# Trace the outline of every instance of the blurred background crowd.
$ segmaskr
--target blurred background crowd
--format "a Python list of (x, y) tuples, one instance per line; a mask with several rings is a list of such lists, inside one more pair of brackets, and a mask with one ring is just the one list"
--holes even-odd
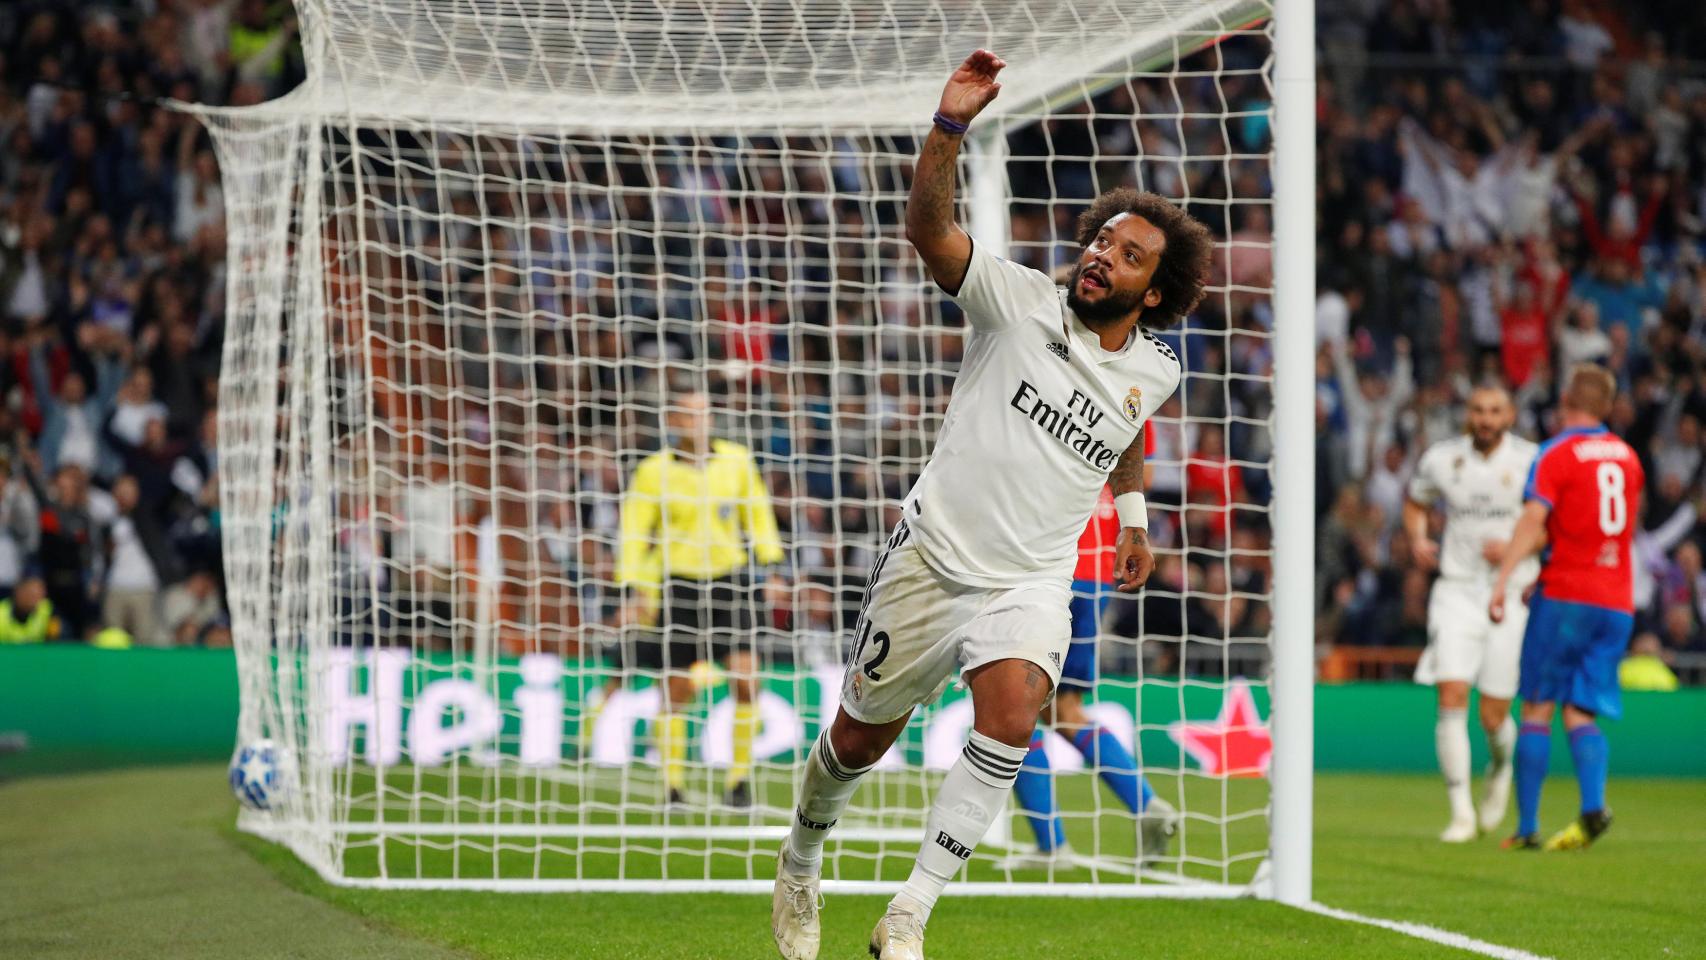
[[(1399, 670), (1424, 641), (1428, 575), (1415, 564), (1399, 521), (1409, 473), (1426, 445), (1458, 432), (1469, 385), (1491, 377), (1511, 386), (1525, 436), (1548, 436), (1559, 373), (1582, 359), (1609, 365), (1624, 389), (1611, 425), (1643, 454), (1651, 481), (1640, 518), (1637, 653), (1706, 683), (1706, 428), (1706, 25), (1688, 0), (1615, 5), (1599, 0), (1320, 0), (1317, 637), (1328, 671)], [(535, 156), (537, 184), (576, 180), (648, 189), (662, 169), (682, 191), (618, 190), (556, 229), (540, 196), (463, 194), (435, 209), (403, 180), (420, 142), (374, 137), (371, 193), (392, 212), (359, 211), (401, 265), (397, 301), (465, 318), (437, 340), (481, 361), (445, 378), (491, 398), (478, 410), (448, 407), (422, 416), (499, 423), (502, 392), (555, 394), (570, 417), (529, 420), (515, 438), (535, 485), (555, 477), (561, 500), (510, 504), (491, 496), (484, 518), (540, 533), (560, 626), (616, 626), (622, 601), (612, 576), (619, 494), (635, 457), (662, 442), (656, 416), (637, 424), (630, 400), (673, 364), (716, 372), (722, 431), (758, 452), (787, 542), (792, 587), (772, 623), (836, 655), (872, 554), (923, 456), (962, 346), (952, 324), (934, 327), (895, 227), (899, 182), (872, 183), (903, 163), (911, 144), (894, 144), (890, 167), (681, 156), (646, 165), (636, 157)], [(0, 8), (0, 584), (0, 643), (40, 638), (159, 645), (229, 644), (220, 558), (216, 386), (226, 309), (224, 204), (213, 146), (196, 119), (158, 106), (158, 98), (243, 105), (282, 95), (303, 75), (289, 6), (256, 0), (128, 0), (109, 3), (13, 3)], [(1051, 271), (1071, 258), (1071, 218), (1093, 193), (1121, 181), (1181, 197), (1227, 241), (1204, 310), (1168, 337), (1190, 373), (1153, 425), (1158, 569), (1147, 596), (1113, 608), (1105, 669), (1259, 672), (1268, 622), (1268, 396), (1271, 269), (1262, 42), (1236, 37), (1184, 64), (1188, 71), (1117, 86), (1077, 111), (1010, 135), (1014, 195), (1052, 200), (1012, 208), (1013, 257)], [(481, 522), (456, 497), (451, 450), (410, 448), (419, 469), (380, 509), (398, 520), (378, 544), (339, 543), (351, 562), (410, 573), (384, 589), (419, 594), (458, 565), (452, 528)], [(660, 223), (773, 233), (763, 249), (691, 248)], [(375, 598), (383, 619), (356, 604), (342, 614), (389, 626), (392, 616), (455, 620), (458, 610)], [(328, 237), (329, 289), (376, 262)], [(496, 202), (536, 226), (503, 234), (463, 213)], [(748, 200), (716, 203), (709, 186), (735, 166)], [(840, 233), (875, 226), (889, 238), (838, 257)], [(492, 260), (454, 277), (445, 250), (483, 249)], [(878, 291), (854, 304), (816, 295), (840, 284)], [(413, 331), (400, 329), (344, 329), (346, 345)], [(802, 251), (822, 277), (774, 265)], [(412, 205), (438, 226), (422, 230), (394, 213)], [(402, 353), (382, 359), (400, 373), (423, 362)], [(531, 367), (486, 360), (493, 354), (540, 357)], [(1114, 171), (1096, 156), (1142, 156)], [(623, 269), (584, 269), (589, 253)]]

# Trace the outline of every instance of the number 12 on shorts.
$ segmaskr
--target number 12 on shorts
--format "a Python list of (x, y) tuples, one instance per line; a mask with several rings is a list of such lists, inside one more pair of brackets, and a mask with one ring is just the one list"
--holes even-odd
[[(891, 645), (889, 635), (884, 631), (872, 632), (870, 622), (866, 620), (860, 622), (857, 632), (857, 640), (851, 657), (852, 665), (860, 669), (871, 681), (879, 681), (882, 677), (877, 671), (889, 654)], [(875, 651), (870, 660), (859, 667), (860, 662), (868, 645), (874, 646)]]

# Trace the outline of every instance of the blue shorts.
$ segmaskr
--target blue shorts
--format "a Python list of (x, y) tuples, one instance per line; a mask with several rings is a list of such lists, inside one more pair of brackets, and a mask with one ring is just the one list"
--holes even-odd
[(1519, 693), (1524, 702), (1561, 702), (1614, 720), (1622, 715), (1618, 669), (1629, 642), (1633, 626), (1632, 614), (1587, 604), (1546, 598), (1536, 593), (1531, 602), (1521, 657)]
[(1098, 672), (1097, 644), (1096, 640), (1102, 618), (1115, 594), (1110, 585), (1086, 580), (1074, 580), (1072, 586), (1073, 595), (1070, 604), (1072, 642), (1062, 667), (1060, 686), (1089, 691), (1094, 688)]

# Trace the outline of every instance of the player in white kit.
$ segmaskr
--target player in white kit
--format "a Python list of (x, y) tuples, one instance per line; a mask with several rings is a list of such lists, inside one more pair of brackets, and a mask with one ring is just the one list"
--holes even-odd
[(949, 878), (960, 871), (1013, 787), (1040, 711), (1052, 694), (1070, 640), (1069, 599), (1078, 540), (1105, 482), (1113, 488), (1121, 525), (1115, 566), (1122, 590), (1138, 590), (1152, 569), (1142, 498), (1142, 424), (1176, 390), (1182, 371), (1174, 352), (1148, 332), (1180, 321), (1201, 299), (1214, 240), (1205, 227), (1159, 196), (1118, 189), (1095, 200), (1077, 224), (1083, 250), (1063, 290), (1043, 273), (1000, 259), (973, 241), (953, 220), (956, 157), (966, 125), (997, 95), (1001, 59), (980, 49), (950, 77), (919, 157), (906, 213), (907, 234), (935, 281), (963, 310), (971, 335), (936, 446), (871, 574), (836, 717), (808, 755), (793, 826), (779, 858), (772, 917), (775, 942), (785, 959), (812, 960), (819, 948), (818, 883), (824, 842), (864, 774), (895, 741), (915, 707), (935, 700), (957, 672), (970, 690), (975, 719), (966, 747), (935, 793), (915, 868), (871, 935), (869, 951), (882, 960), (920, 960), (926, 919)]
[[(1519, 598), (1538, 573), (1538, 562), (1532, 559), (1519, 568), (1508, 589), (1507, 618), (1501, 623), (1492, 622), (1488, 614), (1490, 591), (1522, 507), (1525, 482), (1538, 449), (1534, 443), (1508, 432), (1514, 420), (1514, 404), (1502, 386), (1478, 387), (1469, 397), (1467, 435), (1435, 444), (1422, 455), (1410, 484), (1403, 520), (1422, 566), (1439, 568), (1440, 575), (1433, 586), (1428, 609), (1428, 645), (1417, 667), (1416, 680), (1437, 690), (1436, 750), (1450, 800), (1451, 820), (1441, 835), (1442, 842), (1465, 843), (1498, 827), (1508, 807), (1516, 730), (1509, 707), (1515, 694), (1527, 608)], [(1479, 812), (1472, 802), (1467, 714), (1470, 685), (1480, 690), (1479, 714), (1491, 757)], [(1440, 500), (1446, 505), (1446, 524), (1440, 544), (1428, 537), (1428, 511)]]

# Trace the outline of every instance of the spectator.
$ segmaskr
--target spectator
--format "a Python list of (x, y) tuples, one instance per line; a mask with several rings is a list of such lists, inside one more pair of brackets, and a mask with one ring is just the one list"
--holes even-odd
[(59, 613), (64, 625), (64, 635), (73, 639), (83, 639), (86, 628), (94, 626), (88, 615), (95, 604), (94, 584), (100, 582), (96, 559), (105, 556), (100, 527), (92, 514), (86, 472), (78, 465), (63, 465), (54, 474), (51, 492), (39, 478), (37, 464), (31, 463), (26, 470), (35, 500), (41, 505), (39, 516), (40, 532), (38, 559), (47, 596)]
[(1650, 632), (1643, 632), (1634, 638), (1629, 653), (1619, 665), (1619, 683), (1623, 690), (1669, 692), (1678, 689), (1678, 679), (1663, 658), (1664, 648), (1658, 636)]
[[(109, 475), (114, 462), (102, 439), (103, 425), (110, 414), (121, 376), (118, 361), (110, 356), (97, 356), (97, 391), (90, 397), (82, 375), (74, 370), (66, 370), (56, 391), (49, 375), (48, 334), (39, 331), (29, 347), (29, 370), (35, 398), (44, 416), (39, 448), (46, 469), (53, 473), (69, 465), (97, 475)], [(63, 356), (65, 349), (61, 346), (55, 350)]]
[(58, 639), (60, 635), (60, 620), (54, 613), (54, 605), (47, 597), (43, 581), (37, 577), (29, 577), (20, 582), (9, 599), (0, 602), (0, 645), (45, 643)]
[(171, 638), (161, 627), (157, 604), (162, 586), (177, 579), (176, 561), (156, 519), (146, 511), (138, 509), (140, 496), (137, 480), (125, 474), (114, 483), (112, 491), (119, 515), (109, 524), (105, 541), (109, 554), (103, 596), (102, 617), (106, 626), (123, 628), (139, 644), (146, 646), (170, 646)]
[(217, 580), (212, 573), (204, 569), (196, 569), (180, 582), (166, 590), (161, 602), (161, 622), (169, 642), (179, 646), (203, 645), (213, 647), (230, 646), (229, 631), (225, 613), (219, 601)]

